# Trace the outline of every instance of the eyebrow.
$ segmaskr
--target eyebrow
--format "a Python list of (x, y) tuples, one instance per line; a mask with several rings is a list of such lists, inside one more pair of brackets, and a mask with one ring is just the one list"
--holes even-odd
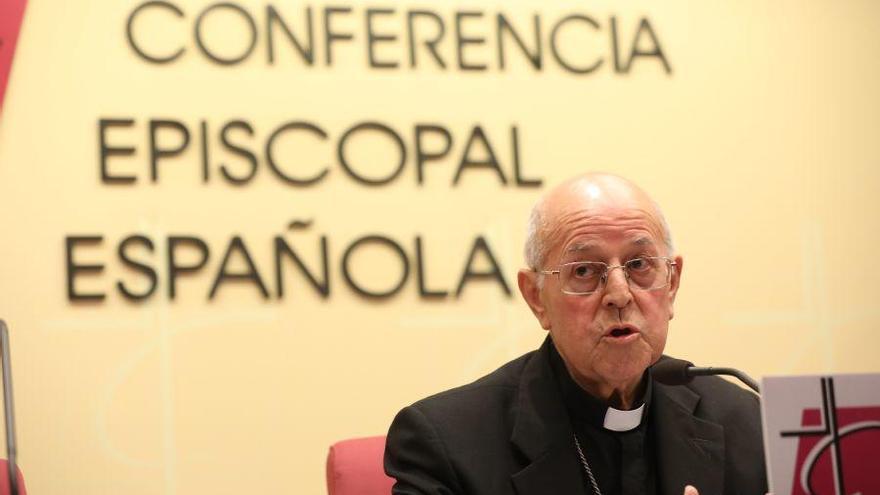
[[(582, 242), (571, 245), (565, 252), (566, 254), (574, 252), (589, 251), (597, 248), (599, 243), (593, 242)], [(631, 241), (631, 244), (635, 246), (654, 246), (655, 242), (650, 237), (640, 236)]]
[(566, 253), (576, 252), (583, 251), (587, 251), (595, 249), (598, 247), (597, 243), (589, 242), (587, 243), (577, 243), (569, 247), (566, 251)]

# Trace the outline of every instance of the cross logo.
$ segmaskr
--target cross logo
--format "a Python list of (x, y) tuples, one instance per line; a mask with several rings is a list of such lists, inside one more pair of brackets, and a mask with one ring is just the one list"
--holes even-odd
[(782, 437), (799, 437), (791, 495), (880, 495), (880, 407), (836, 407), (833, 377), (821, 377), (822, 409), (810, 408), (802, 410), (801, 429), (780, 432)]

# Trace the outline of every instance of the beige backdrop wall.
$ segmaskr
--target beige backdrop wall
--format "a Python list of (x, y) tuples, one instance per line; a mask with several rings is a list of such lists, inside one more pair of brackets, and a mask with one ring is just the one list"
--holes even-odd
[[(482, 238), (513, 291), (528, 209), (547, 187), (577, 172), (599, 169), (621, 174), (643, 184), (664, 207), (686, 265), (667, 351), (698, 363), (735, 365), (752, 374), (877, 371), (880, 281), (878, 211), (880, 107), (879, 4), (870, 1), (548, 2), (321, 3), (237, 1), (255, 19), (259, 34), (253, 54), (241, 63), (222, 67), (201, 55), (191, 36), (197, 15), (213, 4), (206, 0), (175, 0), (182, 17), (164, 8), (151, 9), (132, 26), (144, 48), (163, 55), (185, 48), (175, 63), (153, 64), (136, 55), (126, 40), (126, 20), (139, 1), (29, 1), (0, 126), (0, 316), (11, 325), (21, 461), (32, 494), (323, 493), (326, 447), (338, 439), (384, 433), (396, 410), (424, 395), (472, 380), (539, 344), (545, 336), (516, 294), (507, 297), (497, 279), (469, 279), (459, 297), (420, 298), (414, 240), (421, 237), (424, 275), (430, 289), (455, 292), (475, 239)], [(362, 121), (381, 121), (400, 134), (409, 152), (401, 175), (387, 185), (368, 187), (349, 178), (338, 164), (334, 145), (346, 129)], [(399, 293), (381, 300), (362, 298), (346, 284), (340, 267), (346, 247), (373, 233), (400, 244), (412, 269)], [(375, 18), (379, 31), (405, 36), (406, 11), (431, 10), (445, 21), (446, 37), (437, 47), (448, 67), (441, 70), (422, 46), (420, 66), (410, 68), (404, 37), (376, 48), (383, 59), (401, 61), (398, 69), (367, 68), (364, 11), (384, 7), (394, 11)], [(275, 153), (287, 172), (307, 175), (329, 164), (327, 178), (309, 187), (291, 186), (270, 172), (262, 152), (268, 135), (286, 121), (317, 123), (329, 136), (326, 142), (304, 132), (280, 138)], [(388, 289), (401, 276), (401, 262), (387, 245), (372, 243), (352, 255), (352, 276), (372, 290)], [(308, 67), (279, 30), (274, 64), (267, 63), (265, 6), (272, 5), (301, 37), (305, 7), (315, 15), (315, 64)], [(536, 13), (542, 22), (543, 66), (536, 71), (508, 38), (506, 68), (498, 65), (494, 25), (499, 11), (526, 34)], [(273, 242), (280, 235), (318, 275), (322, 235), (328, 243), (329, 295), (323, 298), (288, 259), (284, 267), (285, 294), (276, 297)], [(159, 181), (149, 181), (148, 126), (151, 119), (180, 120), (192, 134), (184, 153), (159, 160)], [(398, 151), (385, 134), (366, 132), (351, 140), (350, 158), (364, 175), (380, 177), (393, 171)], [(176, 235), (198, 236), (211, 250), (205, 268), (177, 279), (175, 299), (169, 298), (167, 239)], [(211, 301), (207, 296), (233, 236), (240, 236), (271, 295), (265, 300), (253, 282), (224, 280)], [(228, 9), (213, 12), (203, 26), (206, 44), (226, 57), (248, 47), (245, 18)], [(453, 135), (449, 156), (426, 164), (420, 186), (413, 158), (414, 126), (420, 123), (442, 124)], [(637, 57), (626, 74), (612, 66), (612, 16), (623, 54), (645, 18), (671, 69), (654, 56)], [(223, 179), (218, 164), (243, 175), (249, 162), (220, 143), (219, 127), (237, 118), (251, 124), (253, 135), (236, 128), (229, 136), (258, 155), (258, 172), (241, 187)], [(468, 137), (477, 124), (484, 132), (509, 183), (505, 186), (492, 168), (468, 167), (452, 186)], [(110, 184), (100, 179), (99, 119), (134, 119), (133, 125), (107, 130), (107, 146), (137, 148), (133, 155), (108, 158), (111, 174), (137, 176), (135, 184)], [(103, 301), (73, 302), (67, 291), (66, 237), (103, 236), (103, 242), (75, 244), (74, 263), (106, 265), (102, 273), (77, 272), (75, 291), (107, 294)], [(122, 239), (137, 233), (154, 243), (128, 245), (129, 255), (156, 270), (157, 291), (142, 301), (128, 301), (115, 286), (120, 280), (134, 293), (149, 289), (149, 278), (116, 255)], [(583, 65), (601, 56), (605, 64), (586, 76), (568, 72), (552, 57), (547, 40), (554, 23), (570, 14), (587, 15), (597, 26), (576, 19), (556, 34), (560, 55)], [(488, 41), (464, 47), (471, 63), (487, 63), (486, 71), (460, 70), (455, 59), (454, 13), (483, 12), (462, 22), (466, 33)], [(322, 14), (328, 6), (352, 8), (333, 18), (334, 29), (355, 34), (353, 40), (334, 43), (333, 64), (324, 62)], [(210, 180), (203, 182), (199, 134), (202, 120), (209, 125)], [(519, 187), (513, 181), (515, 125), (522, 177), (542, 180), (540, 187)], [(491, 266), (485, 250), (479, 250), (470, 269), (486, 273)], [(226, 269), (244, 274), (247, 264), (237, 250)], [(174, 147), (179, 135), (165, 128), (158, 135), (163, 147)], [(200, 253), (186, 245), (176, 262), (193, 263)], [(433, 133), (424, 145), (436, 151), (444, 142)], [(476, 143), (471, 159), (486, 159), (486, 149)], [(654, 42), (642, 33), (640, 50), (651, 51)]]

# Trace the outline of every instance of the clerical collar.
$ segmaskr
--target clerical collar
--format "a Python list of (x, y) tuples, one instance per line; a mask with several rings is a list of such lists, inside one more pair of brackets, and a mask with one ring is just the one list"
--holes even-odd
[(609, 406), (606, 411), (603, 423), (604, 428), (613, 431), (622, 432), (632, 430), (640, 425), (645, 411), (645, 404), (643, 403), (636, 408), (631, 410), (620, 410), (613, 407)]
[(583, 421), (610, 431), (621, 432), (633, 430), (639, 426), (647, 415), (652, 389), (652, 382), (647, 370), (643, 379), (646, 381), (643, 396), (634, 402), (639, 406), (631, 410), (620, 410), (609, 406), (601, 400), (593, 396), (581, 388), (570, 375), (561, 357), (551, 342), (549, 346), (550, 362), (565, 404), (573, 420)]

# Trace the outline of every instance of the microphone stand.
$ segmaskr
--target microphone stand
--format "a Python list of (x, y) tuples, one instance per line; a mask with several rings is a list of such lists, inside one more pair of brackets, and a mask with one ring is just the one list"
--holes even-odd
[(760, 388), (758, 383), (753, 379), (741, 371), (733, 368), (725, 367), (703, 367), (689, 366), (687, 369), (687, 374), (693, 376), (727, 375), (735, 377), (745, 384), (755, 392), (760, 394)]
[(4, 321), (0, 319), (0, 360), (2, 360), (2, 373), (4, 404), (4, 413), (6, 436), (8, 476), (10, 495), (19, 495), (18, 478), (18, 472), (16, 462), (17, 451), (16, 444), (13, 397), (9, 343), (9, 337), (7, 327)]

